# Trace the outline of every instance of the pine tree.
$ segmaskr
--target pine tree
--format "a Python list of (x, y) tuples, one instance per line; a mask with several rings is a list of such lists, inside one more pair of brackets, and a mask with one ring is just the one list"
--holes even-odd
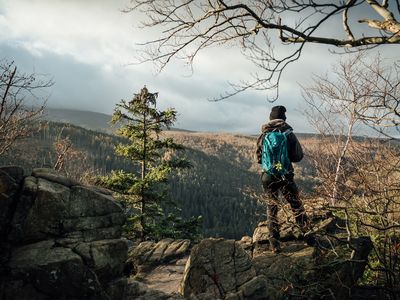
[(131, 170), (113, 171), (109, 177), (103, 177), (101, 181), (117, 193), (124, 202), (131, 216), (129, 220), (131, 232), (135, 237), (139, 237), (143, 240), (147, 238), (159, 239), (165, 237), (175, 237), (181, 232), (189, 232), (196, 231), (196, 223), (194, 219), (186, 223), (190, 228), (184, 225), (181, 219), (173, 214), (165, 215), (164, 208), (172, 201), (168, 201), (168, 192), (166, 188), (166, 184), (172, 171), (181, 168), (186, 168), (191, 165), (185, 160), (176, 157), (175, 152), (184, 148), (180, 145), (175, 143), (172, 138), (161, 139), (160, 134), (164, 128), (170, 128), (176, 120), (177, 111), (172, 108), (161, 111), (156, 108), (158, 93), (150, 93), (145, 86), (139, 94), (135, 94), (132, 100), (128, 102), (124, 100), (117, 104), (111, 122), (120, 126), (116, 134), (127, 139), (128, 143), (121, 143), (116, 146), (116, 153), (130, 160), (134, 166)]

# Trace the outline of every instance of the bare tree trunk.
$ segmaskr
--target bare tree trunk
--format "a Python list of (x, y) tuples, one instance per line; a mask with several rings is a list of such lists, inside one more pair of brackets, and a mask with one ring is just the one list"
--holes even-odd
[(39, 117), (43, 110), (43, 104), (29, 109), (25, 102), (28, 95), (32, 96), (33, 99), (38, 98), (35, 94), (36, 90), (49, 87), (53, 84), (51, 80), (41, 80), (41, 75), (21, 73), (13, 61), (9, 63), (0, 59), (0, 147), (0, 156), (10, 150), (13, 145), (17, 140), (28, 136), (32, 129), (29, 123), (39, 119)]
[(338, 185), (340, 177), (340, 173), (342, 165), (343, 160), (347, 152), (350, 142), (352, 138), (352, 131), (354, 124), (354, 119), (353, 116), (349, 123), (346, 139), (345, 143), (343, 147), (340, 155), (337, 161), (337, 162), (333, 187), (331, 198), (331, 205), (334, 206), (336, 205), (338, 198)]
[(9, 91), (16, 73), (17, 69), (17, 67), (14, 67), (14, 69), (11, 74), (9, 78), (9, 81), (6, 88), (3, 96), (2, 99), (0, 111), (0, 118), (3, 114), (4, 109), (5, 111), (5, 105), (7, 97)]
[[(352, 237), (361, 235), (373, 237), (374, 250), (369, 259), (368, 267), (372, 275), (368, 276), (375, 285), (384, 286), (386, 299), (397, 299), (400, 278), (399, 249), (399, 228), (400, 186), (399, 182), (400, 166), (400, 155), (397, 143), (391, 144), (389, 139), (397, 139), (396, 135), (399, 131), (399, 95), (400, 91), (398, 66), (384, 64), (379, 56), (371, 62), (359, 54), (353, 58), (341, 63), (339, 67), (333, 69), (334, 79), (328, 76), (316, 77), (314, 86), (303, 88), (305, 98), (310, 106), (308, 113), (310, 120), (320, 132), (328, 138), (317, 141), (315, 148), (310, 148), (314, 153), (317, 174), (322, 183), (320, 189), (326, 192), (331, 209), (345, 213), (347, 236), (349, 244)], [(367, 126), (379, 134), (377, 139), (369, 137), (362, 141), (351, 138), (358, 123), (363, 130)]]
[[(147, 124), (146, 113), (144, 113), (143, 116), (143, 134), (144, 132), (143, 139), (143, 155), (141, 165), (141, 179), (143, 184), (143, 182), (146, 176), (147, 171), (146, 167), (147, 155), (146, 151), (147, 143), (146, 128)], [(143, 185), (142, 185), (141, 190), (141, 214), (140, 221), (142, 229), (141, 236), (141, 238), (143, 241), (146, 235), (145, 224), (145, 217), (144, 215), (146, 211), (146, 200), (144, 194), (144, 189)]]

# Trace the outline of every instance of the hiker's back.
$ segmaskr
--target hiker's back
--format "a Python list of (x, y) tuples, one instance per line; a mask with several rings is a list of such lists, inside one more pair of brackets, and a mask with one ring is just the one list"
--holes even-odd
[(262, 170), (266, 172), (271, 175), (281, 177), (287, 174), (290, 170), (291, 163), (288, 154), (287, 135), (292, 131), (289, 129), (283, 132), (277, 130), (268, 132), (264, 135), (263, 143), (261, 160)]
[(280, 239), (278, 215), (278, 198), (281, 194), (291, 207), (297, 224), (304, 226), (307, 222), (307, 216), (299, 196), (298, 188), (294, 181), (294, 172), (292, 162), (299, 162), (303, 157), (303, 153), (300, 144), (292, 130), (293, 130), (286, 122), (286, 108), (282, 106), (276, 106), (271, 109), (270, 117), (270, 121), (262, 126), (262, 132), (257, 141), (257, 148), (256, 152), (257, 160), (261, 165), (262, 172), (261, 180), (267, 205), (267, 213), (268, 217), (267, 222), (270, 246), (273, 252), (280, 252)]

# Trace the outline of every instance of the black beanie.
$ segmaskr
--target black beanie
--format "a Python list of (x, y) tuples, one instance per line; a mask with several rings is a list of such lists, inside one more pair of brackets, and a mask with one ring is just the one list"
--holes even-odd
[(274, 106), (271, 110), (270, 116), (270, 120), (279, 119), (287, 120), (286, 119), (286, 114), (285, 116), (286, 108), (283, 106)]

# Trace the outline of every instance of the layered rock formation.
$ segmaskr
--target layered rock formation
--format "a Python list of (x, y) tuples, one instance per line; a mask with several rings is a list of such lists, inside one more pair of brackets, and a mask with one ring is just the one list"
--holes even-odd
[(84, 186), (59, 175), (48, 169), (36, 169), (30, 176), (25, 176), (23, 170), (17, 167), (2, 167), (0, 173), (0, 300), (55, 300), (102, 299), (128, 300), (227, 299), (231, 300), (248, 299), (346, 299), (354, 296), (352, 288), (363, 273), (371, 246), (370, 238), (348, 238), (342, 221), (330, 215), (315, 217), (313, 228), (305, 234), (294, 225), (281, 228), (282, 253), (274, 254), (268, 249), (268, 230), (264, 222), (260, 223), (252, 237), (245, 237), (238, 241), (219, 239), (205, 239), (192, 247), (188, 240), (165, 239), (157, 242), (147, 241), (132, 245), (128, 252), (127, 241), (121, 237), (125, 217), (121, 208), (108, 191), (95, 187)]
[(122, 209), (106, 190), (81, 185), (57, 174), (48, 169), (37, 169), (29, 176), (24, 176), (23, 170), (17, 167), (2, 167), (0, 171), (1, 212), (0, 219), (1, 249), (1, 266), (0, 275), (1, 283), (0, 298), (9, 300), (30, 299), (121, 299), (126, 287), (127, 280), (123, 275), (123, 269), (127, 254), (127, 242), (120, 237), (125, 218)]
[(263, 299), (266, 294), (266, 286), (263, 278), (259, 278), (249, 256), (243, 248), (236, 242), (232, 240), (216, 239), (206, 239), (194, 247), (187, 263), (181, 287), (181, 293), (187, 298), (214, 299)]
[[(155, 290), (161, 291), (172, 297), (177, 297), (178, 285), (180, 294), (186, 299), (227, 299), (231, 300), (248, 299), (355, 299), (354, 286), (363, 273), (372, 244), (369, 238), (357, 238), (348, 240), (341, 220), (329, 215), (315, 217), (313, 227), (305, 236), (297, 226), (288, 226), (281, 228), (282, 252), (276, 255), (269, 250), (268, 238), (268, 230), (265, 222), (261, 222), (255, 231), (253, 237), (244, 237), (239, 241), (219, 239), (205, 239), (193, 247), (190, 253), (179, 253), (185, 257), (167, 263), (159, 254), (167, 249), (173, 243), (170, 239), (158, 243), (146, 242), (130, 249), (130, 261), (136, 266), (137, 278)], [(185, 270), (176, 272), (175, 262), (187, 260)]]
[(348, 239), (342, 221), (332, 216), (317, 216), (313, 228), (304, 235), (296, 225), (283, 227), (281, 232), (282, 252), (278, 254), (273, 253), (269, 250), (268, 235), (268, 230), (265, 222), (261, 222), (256, 229), (252, 238), (246, 236), (240, 241), (232, 241), (220, 239), (210, 239), (204, 240), (193, 248), (188, 261), (182, 283), (181, 292), (186, 298), (201, 299), (308, 299), (353, 299), (352, 291), (357, 281), (363, 274), (372, 245), (371, 240), (366, 237)]

